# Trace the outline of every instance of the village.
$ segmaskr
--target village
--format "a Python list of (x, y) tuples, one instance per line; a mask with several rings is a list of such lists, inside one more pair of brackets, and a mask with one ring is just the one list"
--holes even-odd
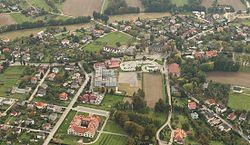
[[(0, 45), (1, 54), (0, 77), (0, 131), (0, 143), (7, 144), (68, 144), (104, 144), (107, 138), (112, 138), (122, 144), (126, 144), (128, 139), (134, 141), (132, 137), (137, 137), (148, 143), (157, 144), (165, 144), (169, 143), (180, 144), (227, 143), (233, 140), (235, 144), (243, 143), (248, 144), (250, 139), (249, 108), (249, 102), (250, 88), (249, 84), (241, 84), (236, 81), (231, 83), (216, 82), (216, 80), (205, 78), (209, 73), (218, 71), (231, 72), (240, 72), (249, 67), (250, 37), (250, 27), (241, 23), (240, 14), (233, 13), (226, 15), (215, 14), (206, 16), (205, 12), (194, 11), (192, 15), (178, 15), (153, 19), (138, 19), (131, 21), (117, 21), (106, 25), (96, 20), (94, 26), (87, 28), (80, 28), (75, 31), (69, 31), (65, 28), (49, 28), (34, 35), (18, 39), (13, 41), (7, 38), (1, 40)], [(239, 99), (241, 104), (229, 104), (232, 96), (246, 96), (248, 100)], [(209, 131), (214, 130), (215, 134), (198, 131), (202, 128)], [(191, 122), (188, 126), (186, 122)], [(13, 138), (18, 138), (14, 142)]]

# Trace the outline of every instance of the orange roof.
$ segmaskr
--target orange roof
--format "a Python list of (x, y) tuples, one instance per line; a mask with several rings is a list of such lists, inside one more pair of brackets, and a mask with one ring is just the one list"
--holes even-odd
[(206, 100), (206, 103), (210, 105), (215, 105), (216, 103), (217, 102), (213, 99), (210, 99)]
[(197, 108), (197, 106), (196, 102), (189, 102), (188, 104), (188, 108), (191, 110), (193, 110)]
[(184, 130), (177, 128), (175, 132), (175, 137), (174, 135), (175, 140), (179, 142), (183, 142), (185, 137), (186, 137), (186, 134)]
[(36, 105), (37, 107), (41, 107), (45, 106), (45, 103), (41, 102), (37, 102)]
[(175, 75), (179, 75), (180, 73), (180, 71), (179, 64), (175, 63), (173, 63), (168, 66), (169, 72), (170, 73), (174, 74)]
[(206, 53), (209, 58), (217, 56), (217, 51), (207, 51)]
[(64, 92), (60, 93), (59, 96), (60, 100), (67, 100), (68, 98), (68, 94)]

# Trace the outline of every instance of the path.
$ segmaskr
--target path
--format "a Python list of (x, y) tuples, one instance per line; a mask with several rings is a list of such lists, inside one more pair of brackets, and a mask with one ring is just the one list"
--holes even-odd
[[(63, 122), (67, 115), (70, 111), (80, 95), (87, 84), (89, 80), (89, 78), (88, 74), (84, 71), (85, 75), (85, 79), (84, 83), (83, 83), (78, 91), (75, 95), (74, 97), (68, 106), (63, 113), (58, 121), (54, 127), (51, 131), (50, 133), (44, 142), (43, 145), (48, 145), (51, 139), (52, 139), (56, 132), (59, 128)], [(80, 68), (82, 68), (80, 63), (78, 63)]]
[(47, 71), (42, 79), (43, 80), (40, 80), (39, 84), (38, 84), (30, 97), (28, 101), (29, 102), (31, 102), (35, 96), (40, 86), (42, 85), (50, 71), (50, 69), (49, 67)]
[(24, 127), (16, 126), (8, 125), (4, 124), (0, 124), (0, 126), (7, 126), (11, 128), (16, 128), (20, 129), (27, 130), (34, 132), (48, 133), (46, 134), (50, 133), (48, 131), (33, 129)]
[(110, 132), (104, 131), (101, 133), (106, 134), (107, 134), (119, 136), (128, 137), (128, 135), (117, 133)]

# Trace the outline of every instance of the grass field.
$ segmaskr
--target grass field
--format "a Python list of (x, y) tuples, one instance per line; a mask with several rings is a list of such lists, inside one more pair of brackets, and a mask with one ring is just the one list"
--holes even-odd
[(13, 19), (14, 19), (16, 23), (21, 23), (29, 21), (30, 22), (34, 21), (35, 20), (30, 17), (25, 17), (27, 16), (20, 14), (22, 13), (12, 13), (10, 14)]
[(118, 124), (111, 120), (108, 120), (108, 121), (104, 129), (104, 131), (115, 133), (126, 134), (125, 132)]
[(152, 108), (154, 107), (156, 102), (158, 102), (160, 98), (163, 98), (163, 92), (162, 88), (163, 88), (162, 76), (160, 74), (156, 74), (144, 73), (143, 76), (143, 89), (145, 93), (145, 99), (147, 103), (148, 106)]
[(84, 47), (83, 50), (95, 52), (96, 51), (100, 51), (105, 45), (109, 46), (116, 47), (116, 43), (119, 42), (123, 45), (134, 42), (133, 38), (132, 37), (120, 32), (113, 32), (105, 36), (98, 39)]
[[(246, 10), (246, 6), (240, 1), (242, 0), (218, 0), (218, 4), (221, 5), (229, 5), (233, 6), (236, 11), (241, 10)], [(202, 0), (202, 5), (206, 7), (207, 8), (212, 6), (213, 2), (213, 0)]]
[(7, 69), (3, 74), (0, 74), (0, 97), (8, 97), (18, 99), (24, 99), (25, 95), (19, 94), (13, 94), (7, 95), (6, 91), (7, 92), (11, 90), (13, 86), (17, 86), (19, 83), (21, 77), (24, 71), (24, 67), (10, 67), (8, 68)]
[(176, 5), (177, 7), (182, 6), (186, 4), (188, 4), (188, 0), (171, 0), (171, 3)]
[(46, 11), (51, 11), (52, 10), (50, 6), (46, 4), (47, 3), (43, 0), (27, 0), (30, 4), (34, 6), (45, 10)]
[(127, 138), (122, 136), (111, 135), (107, 134), (102, 134), (97, 142), (91, 145), (127, 145)]
[(245, 110), (250, 111), (250, 95), (240, 94), (238, 94), (234, 93), (230, 95), (229, 98), (228, 106), (232, 108), (232, 109)]
[(250, 87), (250, 83), (249, 79), (250, 77), (250, 73), (238, 72), (212, 72), (207, 74), (207, 79), (210, 80), (214, 80), (212, 81), (226, 84), (238, 85), (248, 87)]

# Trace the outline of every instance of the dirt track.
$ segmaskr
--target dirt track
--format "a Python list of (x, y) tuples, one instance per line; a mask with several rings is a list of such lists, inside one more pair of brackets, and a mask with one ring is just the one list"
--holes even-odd
[(213, 73), (208, 73), (207, 75), (207, 79), (209, 80), (213, 80), (214, 82), (218, 82), (227, 84), (238, 85), (248, 87), (250, 87), (250, 73), (246, 73), (238, 72), (239, 73), (231, 72), (211, 72)]
[(6, 14), (0, 14), (0, 26), (6, 25), (15, 24), (15, 22), (10, 15)]
[(94, 10), (95, 11), (100, 12), (102, 6), (103, 0), (66, 0), (66, 1), (63, 5), (63, 11), (66, 15), (77, 16), (92, 16)]
[(162, 79), (161, 75), (158, 75), (146, 73), (144, 74), (143, 75), (143, 89), (145, 93), (145, 99), (146, 101), (148, 106), (152, 108), (155, 106), (156, 102), (158, 102), (160, 98), (163, 98), (163, 92), (162, 87), (163, 89)]

